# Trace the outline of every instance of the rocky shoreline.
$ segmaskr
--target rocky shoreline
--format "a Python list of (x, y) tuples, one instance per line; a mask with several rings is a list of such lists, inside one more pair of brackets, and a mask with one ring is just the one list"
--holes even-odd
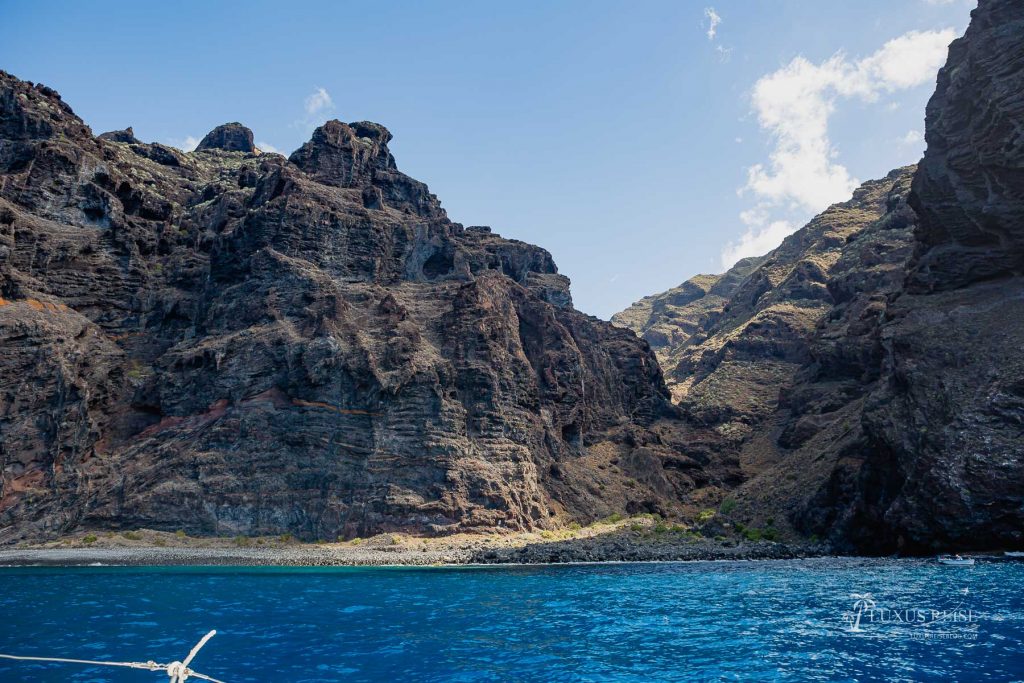
[(388, 535), (352, 542), (306, 544), (280, 539), (246, 539), (244, 546), (230, 539), (174, 539), (178, 543), (170, 544), (175, 535), (158, 532), (124, 532), (99, 538), (89, 535), (33, 546), (12, 547), (0, 550), (0, 566), (287, 566), (447, 566), (493, 564), (560, 564), (567, 563), (792, 559), (828, 554), (821, 546), (800, 546), (768, 541), (698, 539), (689, 534), (674, 532), (656, 533), (647, 528), (640, 530), (622, 527), (606, 531), (563, 532), (546, 539), (539, 534), (491, 535), (462, 535), (444, 538), (428, 538)]

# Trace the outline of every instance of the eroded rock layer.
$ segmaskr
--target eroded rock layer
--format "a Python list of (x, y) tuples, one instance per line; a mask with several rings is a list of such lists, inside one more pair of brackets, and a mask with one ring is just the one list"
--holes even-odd
[[(736, 518), (756, 526), (787, 521), (796, 531), (829, 540), (836, 549), (864, 552), (931, 552), (937, 549), (1024, 547), (1024, 325), (1024, 88), (1024, 4), (1013, 0), (981, 0), (964, 37), (954, 42), (926, 113), (927, 153), (916, 169), (904, 169), (860, 187), (850, 202), (831, 207), (773, 251), (723, 301), (712, 302), (722, 312), (677, 335), (682, 341), (658, 350), (673, 392), (688, 415), (730, 440), (746, 478), (735, 492)], [(642, 334), (681, 326), (666, 314), (638, 325), (627, 315), (617, 318)]]
[(780, 397), (796, 384), (800, 371), (815, 362), (814, 339), (820, 327), (843, 310), (850, 298), (871, 291), (877, 285), (870, 279), (870, 270), (896, 256), (901, 260), (895, 266), (902, 275), (911, 239), (908, 221), (900, 222), (899, 245), (877, 245), (873, 258), (861, 252), (863, 233), (904, 205), (914, 167), (908, 167), (861, 186), (849, 201), (830, 207), (770, 253), (755, 259), (744, 259), (722, 276), (698, 276), (682, 287), (641, 301), (612, 319), (651, 339), (675, 398), (697, 423), (710, 427), (739, 444), (753, 434), (757, 426), (779, 409)]
[(55, 92), (0, 74), (0, 540), (85, 527), (149, 527), (218, 534), (291, 532), (308, 539), (361, 535), (392, 529), (444, 532), (472, 528), (534, 528), (621, 512), (675, 511), (688, 494), (735, 479), (735, 468), (713, 459), (714, 437), (692, 438), (669, 397), (653, 354), (633, 334), (574, 311), (567, 282), (545, 250), (452, 222), (425, 185), (399, 172), (387, 146), (392, 135), (380, 124), (328, 122), (290, 159), (257, 151), (245, 126), (229, 123), (209, 133), (193, 154), (136, 140), (131, 128), (95, 137)]
[(663, 367), (672, 367), (679, 362), (678, 357), (682, 350), (700, 343), (719, 318), (734, 291), (755, 268), (763, 261), (763, 257), (744, 258), (722, 275), (703, 274), (695, 276), (678, 286), (657, 295), (646, 297), (623, 311), (612, 316), (612, 323), (631, 329), (651, 345)]
[(884, 350), (883, 383), (865, 408), (864, 423), (872, 448), (866, 471), (861, 477), (860, 517), (847, 533), (863, 546), (927, 549), (932, 546), (999, 547), (1024, 545), (1024, 293), (1024, 4), (1016, 0), (981, 0), (964, 37), (954, 42), (926, 114), (927, 151), (916, 175), (908, 201), (918, 215), (914, 256), (902, 294), (889, 305), (879, 336)]

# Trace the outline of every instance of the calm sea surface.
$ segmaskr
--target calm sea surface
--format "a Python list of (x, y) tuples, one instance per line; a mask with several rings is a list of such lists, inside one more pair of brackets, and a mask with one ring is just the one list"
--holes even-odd
[[(1024, 562), (993, 562), (960, 569), (920, 561), (833, 560), (806, 561), (599, 565), (535, 568), (524, 567), (447, 569), (48, 568), (0, 569), (0, 653), (98, 659), (181, 660), (195, 641), (210, 628), (219, 632), (193, 663), (194, 669), (232, 683), (252, 681), (670, 681), (706, 680), (921, 681), (1024, 681)], [(0, 681), (167, 681), (165, 674), (68, 665), (0, 663)]]

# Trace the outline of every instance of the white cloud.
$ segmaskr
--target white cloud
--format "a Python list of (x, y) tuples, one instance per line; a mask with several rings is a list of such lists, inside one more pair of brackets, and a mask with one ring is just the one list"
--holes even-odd
[(256, 146), (263, 152), (275, 153), (280, 154), (284, 156), (289, 156), (281, 150), (274, 146), (269, 143), (261, 141), (262, 142), (258, 142)]
[(304, 99), (304, 116), (292, 122), (291, 127), (300, 130), (307, 135), (324, 122), (334, 109), (334, 103), (328, 91), (322, 87), (318, 87)]
[(313, 93), (306, 98), (304, 103), (306, 114), (311, 117), (324, 110), (328, 110), (333, 109), (333, 101), (327, 90), (322, 87), (318, 87)]
[[(948, 44), (956, 37), (952, 28), (940, 31), (912, 31), (889, 41), (876, 52), (860, 60), (850, 60), (842, 51), (816, 65), (802, 56), (758, 80), (752, 91), (752, 103), (762, 129), (767, 133), (773, 145), (767, 161), (749, 167), (747, 182), (741, 191), (757, 198), (759, 214), (766, 214), (770, 208), (806, 214), (820, 211), (835, 202), (846, 200), (859, 183), (838, 160), (838, 153), (829, 136), (829, 121), (841, 99), (876, 102), (881, 95), (911, 88), (933, 80), (938, 69), (945, 61)], [(782, 236), (782, 225), (792, 223), (763, 215), (755, 225), (744, 219), (748, 229), (740, 244), (767, 245), (769, 236)], [(739, 251), (737, 245), (729, 245), (723, 252), (723, 262)]]
[(756, 164), (748, 169), (747, 189), (757, 196), (779, 203), (792, 203), (809, 209), (820, 208), (848, 194), (857, 185), (844, 166), (833, 162), (835, 151), (828, 137), (828, 120), (834, 111), (837, 86), (845, 86), (850, 67), (842, 55), (837, 55), (817, 66), (800, 56), (781, 69), (760, 79), (754, 86), (752, 101), (761, 127), (767, 131), (774, 145), (767, 164)]
[(738, 241), (729, 243), (722, 251), (721, 258), (722, 271), (726, 270), (742, 258), (763, 255), (780, 244), (785, 237), (791, 234), (796, 230), (797, 226), (785, 220), (770, 220), (766, 205), (762, 205), (740, 213), (740, 218), (747, 228), (745, 232)]
[(857, 77), (863, 81), (855, 83), (855, 91), (859, 90), (867, 98), (876, 96), (879, 88), (889, 92), (910, 88), (930, 81), (934, 83), (937, 71), (945, 62), (948, 46), (956, 37), (956, 32), (952, 28), (939, 31), (911, 31), (887, 42), (880, 50), (857, 64)]
[(704, 9), (704, 16), (707, 21), (707, 28), (706, 33), (708, 40), (714, 40), (716, 36), (718, 27), (721, 23), (722, 20), (720, 16), (713, 7), (708, 7)]
[[(704, 20), (701, 24), (706, 28), (705, 32), (708, 40), (714, 43), (717, 43), (718, 29), (723, 20), (714, 7), (706, 7), (704, 10)], [(726, 63), (730, 61), (733, 53), (733, 48), (719, 44), (715, 44), (715, 49), (719, 62)]]
[(902, 146), (917, 146), (924, 141), (924, 136), (922, 132), (918, 130), (910, 130), (899, 141)]
[(182, 139), (172, 138), (168, 140), (168, 144), (183, 151), (188, 152), (194, 151), (201, 139), (189, 135)]

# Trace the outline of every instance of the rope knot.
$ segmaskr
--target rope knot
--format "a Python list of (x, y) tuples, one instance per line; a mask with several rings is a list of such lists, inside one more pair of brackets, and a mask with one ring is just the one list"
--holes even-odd
[(167, 673), (170, 679), (170, 683), (184, 683), (192, 672), (181, 662), (174, 661), (167, 665)]

